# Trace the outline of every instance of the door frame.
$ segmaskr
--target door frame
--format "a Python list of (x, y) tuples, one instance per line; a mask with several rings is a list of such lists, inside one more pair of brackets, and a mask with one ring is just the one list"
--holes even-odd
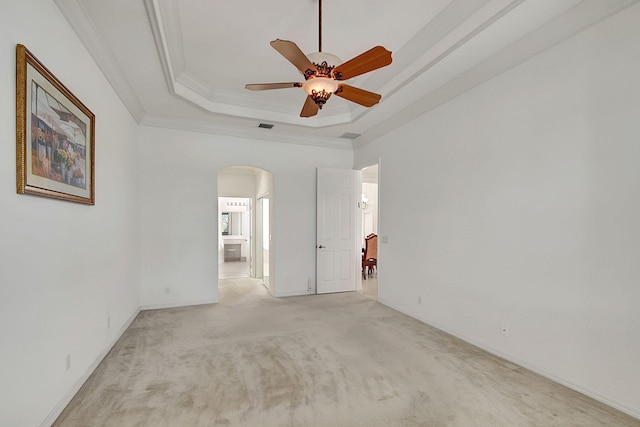
[[(377, 210), (376, 227), (378, 238), (378, 260), (382, 257), (380, 255), (383, 250), (383, 246), (387, 244), (388, 238), (387, 236), (381, 236), (381, 196), (382, 159), (379, 156), (376, 163), (366, 163), (359, 165), (357, 170), (362, 171), (367, 168), (372, 167), (377, 165), (378, 170), (377, 179)], [(376, 299), (378, 301), (381, 287), (380, 264), (379, 261), (376, 266), (377, 290)], [(359, 275), (359, 281), (358, 290), (362, 290), (362, 275)], [(359, 240), (364, 243), (364, 235), (362, 235)], [(361, 184), (364, 184), (364, 177)]]
[[(272, 202), (269, 192), (256, 196), (256, 210), (255, 223), (256, 227), (255, 264), (255, 277), (261, 279), (267, 288), (271, 291), (271, 268), (265, 282), (264, 269), (265, 260), (264, 247), (264, 242), (266, 238), (269, 243), (269, 253), (266, 260), (269, 264), (269, 267), (271, 267), (271, 221), (271, 211), (270, 207)], [(264, 224), (265, 214), (264, 203), (265, 199), (268, 201), (267, 206), (268, 232), (266, 236), (265, 235)]]

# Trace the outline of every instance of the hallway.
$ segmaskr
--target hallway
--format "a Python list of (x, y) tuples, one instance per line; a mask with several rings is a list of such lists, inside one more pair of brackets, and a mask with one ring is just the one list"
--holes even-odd
[(218, 263), (219, 267), (219, 279), (224, 279), (245, 278), (250, 276), (250, 265), (249, 261), (224, 261), (224, 252), (220, 250)]

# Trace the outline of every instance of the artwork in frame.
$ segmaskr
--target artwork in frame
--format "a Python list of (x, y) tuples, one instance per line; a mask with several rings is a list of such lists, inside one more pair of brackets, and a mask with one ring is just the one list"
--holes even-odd
[(36, 58), (23, 45), (18, 44), (16, 50), (16, 77), (17, 193), (22, 194), (31, 194), (93, 205), (95, 204), (94, 163), (95, 165), (94, 146), (95, 115), (81, 102)]

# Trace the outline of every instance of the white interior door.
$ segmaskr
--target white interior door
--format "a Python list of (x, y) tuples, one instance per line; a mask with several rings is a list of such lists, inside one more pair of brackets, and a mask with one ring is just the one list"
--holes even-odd
[(323, 168), (318, 168), (317, 179), (317, 276), (316, 281), (318, 294), (336, 292), (355, 291), (361, 270), (360, 248), (358, 244), (361, 227), (360, 197), (362, 175), (361, 171)]

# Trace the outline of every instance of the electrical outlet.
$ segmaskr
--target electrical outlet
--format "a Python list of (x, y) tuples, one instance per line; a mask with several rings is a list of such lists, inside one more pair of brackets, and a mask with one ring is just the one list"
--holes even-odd
[(503, 323), (501, 327), (501, 335), (507, 337), (509, 336), (509, 328), (507, 324), (505, 323)]
[(166, 294), (170, 294), (170, 289), (169, 287), (165, 287), (164, 289), (164, 293)]
[(72, 355), (68, 354), (66, 356), (66, 369), (67, 371), (70, 370), (71, 366), (71, 356)]
[(308, 282), (307, 291), (310, 292), (312, 291), (311, 279), (309, 277)]
[(419, 305), (422, 305), (422, 297), (420, 296), (419, 295), (417, 301)]

